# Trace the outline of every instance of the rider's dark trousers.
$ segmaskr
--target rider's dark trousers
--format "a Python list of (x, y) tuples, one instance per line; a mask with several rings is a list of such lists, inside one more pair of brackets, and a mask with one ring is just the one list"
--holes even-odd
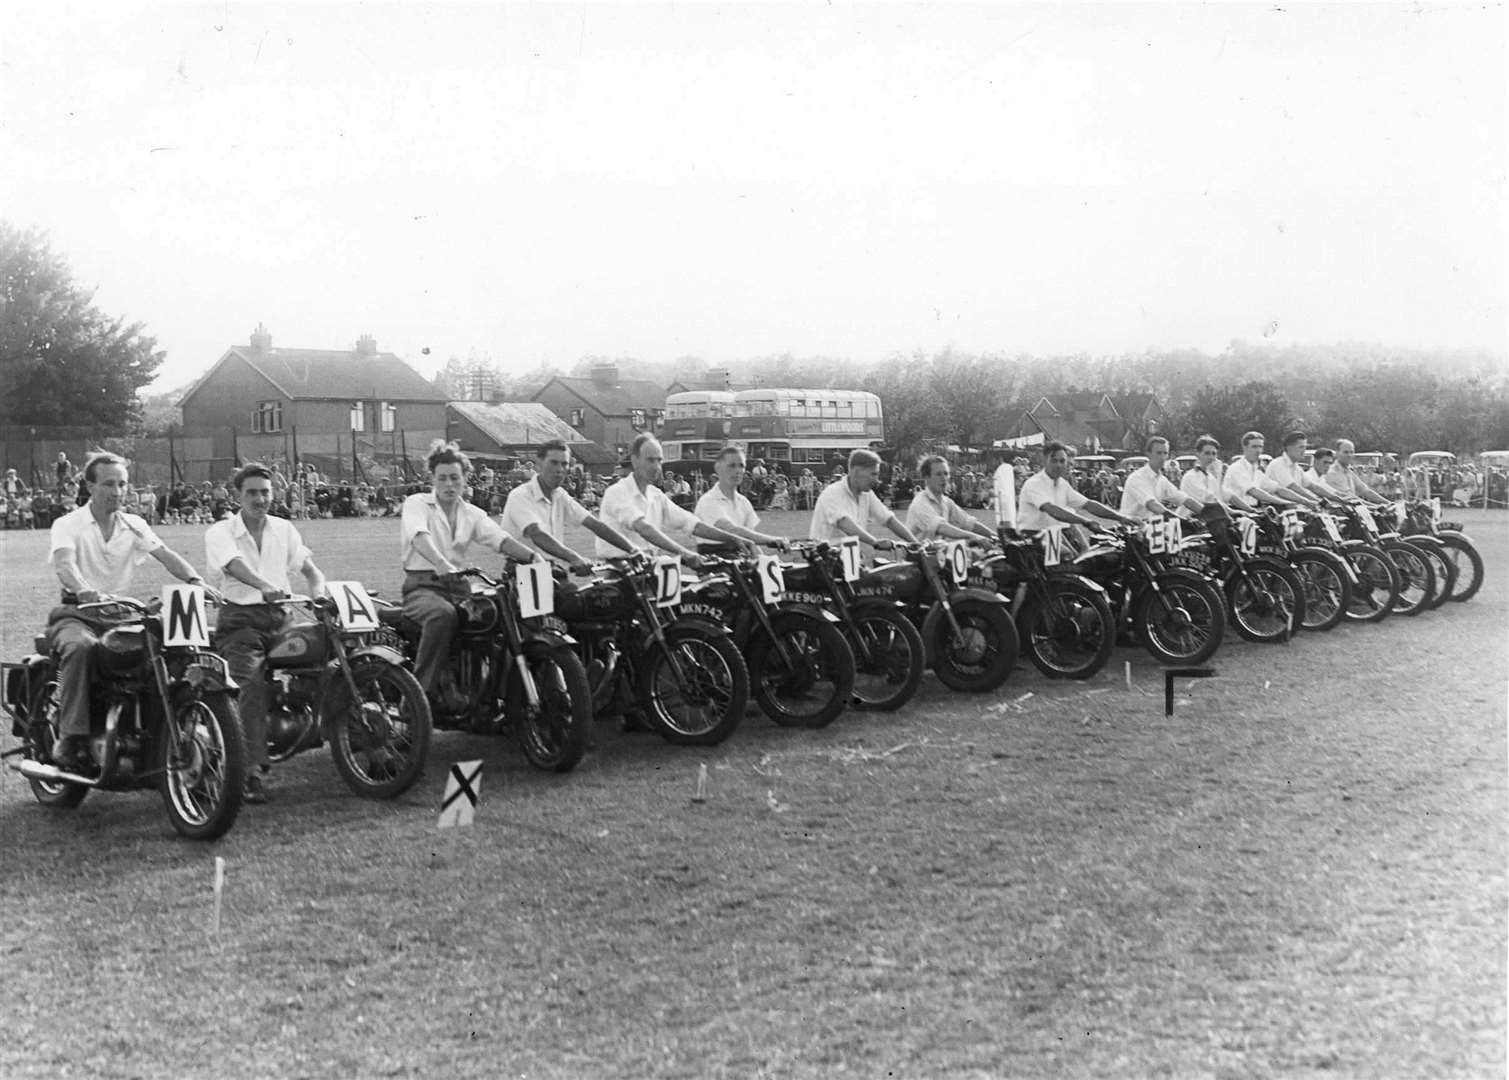
[(458, 624), (455, 603), (459, 594), (449, 587), (433, 571), (411, 570), (406, 573), (402, 591), (404, 614), (420, 626), (421, 632), (414, 664), (416, 678), (429, 696), (434, 698), (439, 691), (439, 679), (447, 664), (452, 643)]
[(84, 621), (64, 616), (51, 622), (46, 630), (50, 648), (59, 658), (59, 734), (63, 736), (87, 737), (90, 733), (89, 708), (89, 686), (94, 676), (94, 652), (100, 638)]
[(265, 669), (265, 655), (274, 638), (288, 622), (295, 621), (293, 614), (280, 605), (266, 604), (226, 604), (219, 611), (216, 627), (216, 648), (227, 662), (231, 677), (238, 685), (237, 707), (248, 756), (249, 768), (265, 769), (269, 765), (267, 727), (269, 690)]

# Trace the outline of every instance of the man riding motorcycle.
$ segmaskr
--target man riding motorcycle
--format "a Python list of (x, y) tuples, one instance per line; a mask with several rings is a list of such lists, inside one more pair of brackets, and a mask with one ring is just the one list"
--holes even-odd
[(565, 544), (565, 528), (569, 525), (580, 525), (601, 539), (630, 555), (634, 549), (632, 543), (617, 530), (593, 514), (566, 491), (563, 485), (570, 469), (570, 450), (563, 441), (549, 440), (536, 449), (537, 467), (535, 477), (511, 489), (506, 500), (502, 517), (502, 527), (508, 534), (532, 545), (554, 562), (580, 575), (591, 574), (591, 562)]

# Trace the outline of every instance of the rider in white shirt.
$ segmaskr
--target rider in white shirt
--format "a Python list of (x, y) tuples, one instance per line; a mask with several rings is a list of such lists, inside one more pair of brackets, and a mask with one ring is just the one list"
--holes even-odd
[(850, 455), (846, 474), (823, 489), (816, 502), (809, 530), (809, 539), (835, 543), (847, 536), (855, 536), (878, 551), (894, 548), (894, 540), (875, 536), (878, 529), (883, 526), (905, 542), (916, 543), (916, 537), (899, 518), (884, 505), (872, 490), (878, 479), (880, 457), (870, 450), (856, 449)]
[(1335, 497), (1317, 486), (1318, 490), (1312, 490), (1305, 476), (1301, 460), (1307, 448), (1308, 438), (1304, 432), (1292, 431), (1285, 435), (1283, 442), (1283, 452), (1271, 461), (1266, 471), (1267, 478), (1277, 486), (1278, 494), (1312, 508), (1318, 507), (1324, 501)]
[[(1068, 480), (1070, 453), (1067, 445), (1054, 441), (1043, 446), (1044, 468), (1025, 482), (1020, 493), (1017, 520), (1017, 529), (1046, 531), (1063, 529), (1068, 525), (1080, 525), (1094, 532), (1104, 531), (1099, 518), (1114, 520), (1126, 525), (1136, 524), (1132, 519), (1075, 490)], [(1081, 509), (1087, 510), (1094, 517), (1087, 517), (1075, 512)]]
[(536, 475), (509, 491), (501, 518), (504, 531), (536, 547), (553, 562), (583, 576), (592, 572), (589, 561), (565, 544), (565, 528), (578, 525), (627, 554), (634, 552), (633, 544), (618, 531), (595, 516), (565, 490), (563, 485), (570, 468), (570, 450), (561, 440), (549, 440), (536, 448)]
[(1216, 502), (1246, 510), (1254, 509), (1252, 503), (1247, 499), (1226, 489), (1223, 480), (1225, 470), (1220, 459), (1220, 445), (1211, 435), (1202, 435), (1195, 441), (1196, 465), (1184, 473), (1180, 484), (1181, 492), (1203, 503)]
[(1344, 497), (1358, 498), (1376, 505), (1386, 503), (1386, 499), (1364, 482), (1352, 464), (1355, 447), (1351, 439), (1338, 439), (1336, 447), (1336, 460), (1320, 479), (1328, 487)]
[[(701, 521), (747, 542), (744, 546), (759, 545), (785, 551), (789, 549), (789, 540), (756, 531), (760, 520), (749, 499), (738, 490), (747, 467), (744, 452), (736, 446), (724, 446), (713, 465), (717, 483), (700, 497), (695, 507), (695, 515)], [(698, 546), (705, 549), (715, 546), (710, 542), (703, 542)]]
[(994, 539), (989, 528), (962, 508), (946, 494), (951, 476), (951, 468), (946, 458), (930, 454), (919, 462), (919, 473), (922, 485), (911, 501), (906, 520), (907, 527), (922, 540), (947, 538), (960, 539), (977, 543)]
[[(679, 530), (706, 539), (733, 546), (739, 546), (739, 538), (698, 519), (693, 513), (675, 505), (657, 483), (662, 475), (663, 450), (658, 440), (648, 433), (639, 433), (631, 444), (630, 473), (610, 486), (603, 496), (599, 512), (604, 523), (618, 530), (640, 549), (649, 551), (652, 546), (681, 557), (693, 569), (701, 565), (697, 553), (668, 536), (667, 530)], [(619, 554), (600, 536), (596, 545), (599, 555)]]
[(1242, 436), (1242, 456), (1227, 466), (1223, 483), (1227, 492), (1259, 504), (1288, 507), (1299, 500), (1288, 498), (1278, 490), (1278, 485), (1263, 473), (1259, 460), (1265, 446), (1265, 437), (1258, 431), (1249, 431)]
[(1148, 460), (1143, 466), (1133, 471), (1127, 478), (1121, 501), (1120, 512), (1128, 517), (1143, 520), (1175, 515), (1179, 509), (1197, 512), (1203, 510), (1205, 503), (1186, 494), (1168, 479), (1164, 471), (1170, 452), (1168, 440), (1160, 435), (1147, 439), (1144, 450)]

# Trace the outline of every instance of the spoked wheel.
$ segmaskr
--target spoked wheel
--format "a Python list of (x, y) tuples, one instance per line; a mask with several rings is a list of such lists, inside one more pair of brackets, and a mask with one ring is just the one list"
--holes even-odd
[(1028, 598), (1017, 621), (1022, 646), (1040, 672), (1050, 678), (1086, 679), (1094, 676), (1109, 659), (1115, 640), (1114, 620), (1103, 594), (1078, 581), (1050, 582), (1043, 602)]
[(538, 644), (526, 647), (526, 661), (534, 682), (539, 701), (538, 707), (530, 707), (518, 672), (511, 673), (508, 691), (508, 716), (520, 733), (526, 757), (535, 768), (562, 773), (572, 770), (584, 756), (589, 742), (593, 710), (587, 674), (579, 656), (569, 647)]
[(855, 658), (848, 642), (835, 624), (805, 615), (790, 613), (773, 616), (772, 626), (780, 645), (761, 632), (751, 646), (747, 657), (753, 695), (760, 710), (778, 725), (796, 727), (822, 727), (832, 722), (848, 705), (853, 694), (855, 678)]
[(1398, 540), (1385, 540), (1381, 546), (1394, 565), (1400, 581), (1399, 593), (1393, 607), (1394, 612), (1403, 616), (1415, 616), (1426, 610), (1435, 591), (1435, 574), (1431, 560), (1414, 546)]
[(1205, 661), (1217, 651), (1224, 635), (1225, 617), (1223, 598), (1213, 586), (1198, 577), (1173, 572), (1160, 574), (1157, 579), (1160, 591), (1145, 589), (1139, 599), (1135, 615), (1136, 628), (1144, 646), (1155, 659), (1164, 664), (1196, 664)]
[(1311, 550), (1300, 550), (1291, 554), (1290, 559), (1303, 588), (1304, 606), (1300, 627), (1309, 631), (1329, 631), (1341, 622), (1351, 598), (1351, 583), (1339, 559), (1326, 552)]
[(434, 726), (427, 697), (412, 673), (396, 664), (373, 660), (354, 664), (350, 671), (359, 697), (353, 703), (343, 679), (336, 679), (325, 717), (333, 762), (345, 782), (356, 794), (369, 798), (390, 799), (409, 789), (422, 775)]
[(191, 839), (212, 840), (224, 834), (235, 822), (242, 804), (247, 761), (243, 738), (229, 695), (221, 690), (183, 697), (173, 708), (173, 717), (165, 719), (159, 740), (162, 772), (160, 788), (167, 814), (177, 832)]
[(940, 616), (933, 619), (931, 647), (934, 671), (941, 682), (952, 690), (973, 693), (989, 692), (1004, 683), (1014, 669), (1019, 649), (1018, 635), (1008, 608), (1004, 603), (987, 603), (967, 600), (953, 605), (953, 615), (959, 629), (956, 634), (946, 618)]
[(1263, 557), (1246, 560), (1245, 574), (1239, 571), (1233, 572), (1225, 587), (1228, 611), (1231, 623), (1245, 640), (1261, 643), (1273, 643), (1286, 640), (1292, 628), (1303, 624), (1304, 591), (1298, 575), (1286, 565)]
[[(35, 689), (29, 707), (29, 721), (26, 738), (28, 749), (27, 756), (33, 760), (45, 762), (50, 760), (51, 749), (58, 733), (59, 686), (57, 673), (54, 669), (50, 676)], [(32, 778), (27, 779), (36, 800), (44, 806), (63, 809), (72, 809), (81, 803), (90, 790), (87, 786), (68, 782), (55, 782)]]
[(714, 745), (729, 737), (741, 722), (749, 697), (749, 674), (743, 657), (729, 638), (684, 631), (667, 633), (667, 645), (676, 662), (674, 668), (666, 651), (657, 647), (649, 649), (643, 662), (639, 684), (648, 716), (667, 741), (679, 745)]
[(894, 711), (910, 700), (918, 690), (925, 666), (925, 648), (919, 632), (900, 612), (888, 607), (853, 612), (854, 626), (851, 632), (857, 640), (850, 640), (856, 663), (853, 706), (859, 711)]
[(1459, 576), (1459, 572), (1456, 563), (1446, 555), (1444, 544), (1434, 537), (1418, 536), (1406, 538), (1405, 542), (1416, 548), (1430, 564), (1434, 575), (1434, 590), (1426, 605), (1430, 609), (1436, 609), (1443, 605), (1452, 594)]
[(1457, 571), (1457, 581), (1449, 591), (1448, 599), (1459, 602), (1470, 600), (1479, 590), (1483, 581), (1484, 567), (1482, 557), (1470, 540), (1462, 534), (1450, 531), (1443, 531), (1439, 538), (1444, 546), (1447, 559), (1453, 563)]
[(1398, 573), (1389, 557), (1382, 551), (1370, 545), (1347, 547), (1342, 553), (1353, 568), (1358, 580), (1353, 587), (1352, 597), (1345, 614), (1347, 619), (1358, 622), (1375, 622), (1383, 620), (1391, 613), (1399, 591)]

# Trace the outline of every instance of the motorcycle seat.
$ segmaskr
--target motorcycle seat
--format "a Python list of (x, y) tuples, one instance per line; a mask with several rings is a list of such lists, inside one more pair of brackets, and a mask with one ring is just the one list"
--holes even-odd
[(418, 634), (420, 630), (419, 624), (415, 622), (406, 615), (400, 606), (384, 606), (377, 607), (377, 613), (381, 624), (388, 626), (403, 634)]
[(42, 655), (46, 655), (50, 653), (50, 644), (46, 634), (39, 634), (34, 637), (34, 652)]

